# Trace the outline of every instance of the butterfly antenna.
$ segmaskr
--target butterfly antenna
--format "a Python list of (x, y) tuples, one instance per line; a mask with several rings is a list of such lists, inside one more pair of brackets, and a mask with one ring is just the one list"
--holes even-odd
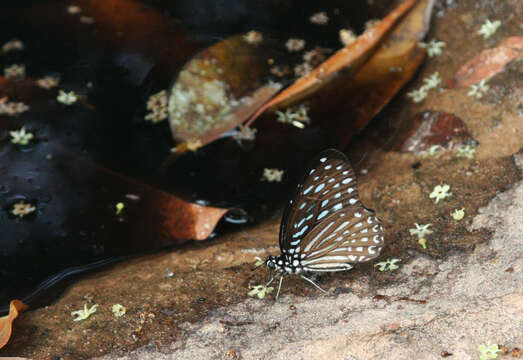
[(276, 301), (278, 300), (281, 288), (283, 279), (284, 277), (283, 273), (282, 276), (280, 278), (279, 285), (275, 299)]
[(326, 291), (320, 287), (312, 280), (302, 275), (300, 275), (301, 278), (307, 281), (313, 285), (318, 289), (324, 293), (326, 294), (328, 292)]

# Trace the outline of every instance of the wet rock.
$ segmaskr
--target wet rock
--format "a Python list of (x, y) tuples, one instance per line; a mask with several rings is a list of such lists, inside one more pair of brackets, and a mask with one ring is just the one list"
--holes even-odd
[(451, 148), (457, 144), (466, 144), (473, 145), (477, 144), (470, 134), (465, 124), (461, 119), (454, 115), (449, 113), (437, 111), (427, 111), (417, 116), (415, 120), (414, 125), (411, 131), (411, 135), (401, 144), (401, 150), (407, 152), (419, 153), (429, 148), (434, 145), (439, 145), (443, 147)]

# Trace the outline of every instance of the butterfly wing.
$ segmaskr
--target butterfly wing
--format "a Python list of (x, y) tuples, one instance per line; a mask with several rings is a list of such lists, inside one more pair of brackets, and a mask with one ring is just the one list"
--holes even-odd
[(373, 211), (367, 209), (362, 206), (348, 208), (330, 215), (310, 231), (301, 242), (300, 256), (303, 269), (307, 271), (334, 271), (350, 269), (352, 266), (348, 263), (356, 263), (368, 261), (378, 256), (384, 244), (383, 227)]
[(342, 153), (333, 149), (329, 149), (322, 152), (312, 161), (305, 174), (303, 181), (298, 184), (295, 196), (290, 202), (284, 212), (280, 229), (280, 247), (283, 254), (293, 248), (299, 248), (302, 240), (321, 223), (334, 214), (339, 212), (343, 212), (352, 207), (360, 208), (362, 206), (357, 191), (355, 174), (346, 156)]

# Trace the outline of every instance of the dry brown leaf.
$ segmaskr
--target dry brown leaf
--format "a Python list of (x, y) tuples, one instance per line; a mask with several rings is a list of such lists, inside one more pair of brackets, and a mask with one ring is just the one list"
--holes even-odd
[(249, 120), (245, 126), (249, 126), (253, 121), (269, 108), (288, 103), (298, 101), (325, 85), (333, 78), (335, 74), (341, 70), (357, 71), (360, 66), (365, 63), (383, 40), (386, 35), (391, 31), (399, 20), (413, 7), (417, 0), (407, 0), (390, 13), (378, 24), (374, 27), (366, 31), (353, 42), (338, 51), (323, 63), (317, 67), (307, 75), (297, 80), (290, 86), (281, 92), (270, 101), (261, 107)]
[(13, 321), (17, 318), (20, 312), (29, 308), (23, 302), (19, 300), (12, 300), (10, 303), (10, 309), (9, 314), (3, 317), (0, 317), (0, 349), (6, 345), (10, 338), (12, 331), (12, 325)]
[(466, 87), (477, 83), (483, 80), (487, 80), (503, 70), (507, 64), (514, 60), (523, 58), (523, 36), (514, 36), (506, 39), (498, 46), (494, 48), (484, 50), (476, 56), (463, 65), (456, 74), (451, 82), (450, 87), (453, 88)]

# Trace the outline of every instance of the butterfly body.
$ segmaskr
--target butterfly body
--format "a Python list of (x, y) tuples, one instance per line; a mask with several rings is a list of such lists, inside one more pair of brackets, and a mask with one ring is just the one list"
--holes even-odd
[(280, 282), (284, 275), (297, 274), (319, 288), (316, 284), (300, 273), (306, 272), (330, 272), (348, 270), (352, 268), (352, 264), (370, 260), (378, 256), (384, 244), (383, 229), (380, 221), (372, 210), (368, 209), (362, 205), (357, 192), (355, 175), (346, 156), (333, 148), (320, 153), (309, 167), (302, 181), (298, 184), (295, 196), (289, 203), (284, 212), (280, 229), (280, 255), (268, 257), (265, 263), (281, 277)]

